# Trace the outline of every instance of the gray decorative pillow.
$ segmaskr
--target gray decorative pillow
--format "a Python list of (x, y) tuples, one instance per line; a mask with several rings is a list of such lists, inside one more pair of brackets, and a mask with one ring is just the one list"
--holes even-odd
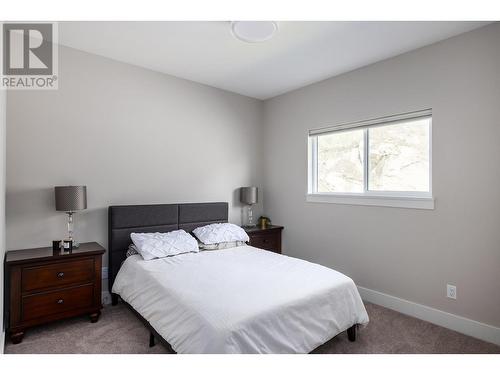
[(200, 241), (198, 241), (199, 248), (203, 251), (208, 250), (220, 250), (234, 247), (243, 246), (247, 244), (243, 241), (234, 241), (224, 242), (213, 244), (205, 244)]
[(126, 256), (127, 258), (133, 255), (139, 254), (139, 253), (136, 248), (134, 244), (130, 244), (126, 253)]

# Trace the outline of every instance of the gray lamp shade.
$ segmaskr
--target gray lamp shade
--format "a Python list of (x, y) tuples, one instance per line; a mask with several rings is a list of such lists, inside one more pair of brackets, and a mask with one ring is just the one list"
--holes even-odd
[(55, 198), (56, 210), (59, 211), (70, 212), (85, 209), (87, 208), (87, 201), (86, 186), (55, 186)]
[(258, 202), (258, 188), (253, 186), (251, 187), (241, 187), (240, 190), (240, 202), (246, 204), (250, 204), (248, 205), (254, 204)]

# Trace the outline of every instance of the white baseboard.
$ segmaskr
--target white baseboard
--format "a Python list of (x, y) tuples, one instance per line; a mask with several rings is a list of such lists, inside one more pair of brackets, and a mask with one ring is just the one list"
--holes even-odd
[(500, 328), (449, 313), (423, 305), (363, 287), (358, 286), (359, 292), (363, 300), (388, 308), (449, 329), (495, 344), (500, 345)]
[(110, 305), (111, 303), (111, 295), (109, 291), (108, 290), (108, 267), (102, 267), (102, 287), (103, 289), (101, 294), (102, 304), (105, 305)]
[(5, 335), (5, 332), (0, 332), (0, 354), (4, 354)]
[(102, 291), (101, 296), (103, 306), (104, 305), (110, 305), (111, 303), (111, 293), (108, 291)]

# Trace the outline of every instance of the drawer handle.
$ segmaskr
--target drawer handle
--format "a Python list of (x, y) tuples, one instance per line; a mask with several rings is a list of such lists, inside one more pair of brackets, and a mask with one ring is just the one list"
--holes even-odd
[(57, 304), (63, 304), (64, 302), (64, 300), (63, 299), (59, 299), (58, 301), (57, 299)]
[(64, 276), (64, 272), (60, 272), (58, 273), (57, 274), (58, 279), (59, 278), (63, 278)]
[(263, 243), (267, 243), (269, 241), (267, 239), (263, 239)]

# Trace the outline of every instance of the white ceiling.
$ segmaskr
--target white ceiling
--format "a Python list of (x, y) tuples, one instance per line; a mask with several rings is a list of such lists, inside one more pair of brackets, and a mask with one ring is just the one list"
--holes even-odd
[(263, 43), (249, 44), (236, 39), (231, 35), (229, 22), (216, 21), (198, 22), (59, 22), (59, 43), (74, 48), (241, 94), (260, 99), (266, 99), (309, 84), (386, 59), (482, 26), (488, 22), (305, 22), (299, 21), (279, 22), (279, 33), (272, 39)]

